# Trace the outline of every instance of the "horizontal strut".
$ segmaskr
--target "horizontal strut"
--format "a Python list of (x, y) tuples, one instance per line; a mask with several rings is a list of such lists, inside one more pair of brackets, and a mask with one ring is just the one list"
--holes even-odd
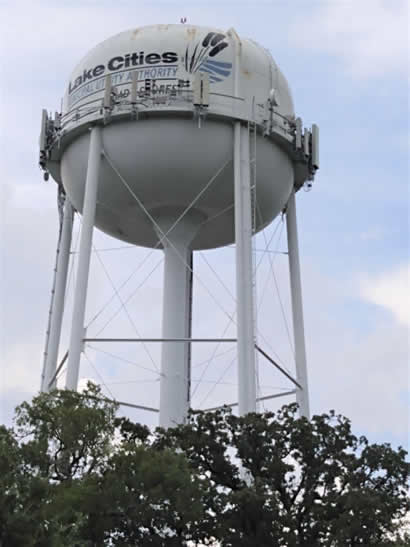
[(120, 406), (125, 406), (138, 409), (152, 412), (156, 413), (160, 412), (158, 411), (160, 410), (152, 407), (125, 402), (103, 396), (95, 396), (87, 394), (86, 396), (91, 399), (99, 401), (113, 403)]
[[(105, 398), (103, 399), (117, 404), (121, 406), (125, 406), (151, 412), (158, 413), (159, 409), (142, 405), (139, 405), (126, 402), (119, 401), (112, 399)], [(259, 397), (255, 400), (258, 402), (295, 394), (297, 390), (291, 390), (281, 393), (275, 394)], [(204, 410), (205, 412), (209, 412), (217, 410), (226, 407), (232, 408), (233, 407), (238, 406), (238, 402), (210, 408)]]
[(138, 409), (156, 413), (159, 413), (159, 409), (142, 405), (139, 405), (131, 403), (114, 400), (110, 400), (113, 402), (121, 406), (124, 406)]
[[(129, 342), (133, 343), (140, 342), (209, 342), (214, 343), (218, 342), (233, 343), (237, 342), (237, 338), (84, 338), (82, 342)], [(303, 389), (301, 385), (263, 350), (255, 343), (255, 348), (272, 364), (300, 389)], [(48, 388), (50, 388), (60, 372), (68, 358), (68, 350), (64, 355), (53, 376), (50, 380)], [(130, 403), (117, 402), (121, 405), (133, 407), (153, 412), (159, 412), (159, 410), (149, 407), (144, 407), (140, 405), (134, 405)], [(295, 393), (296, 389), (282, 394), (275, 394), (275, 395), (257, 398), (257, 402)], [(238, 405), (238, 403), (234, 403), (223, 406), (233, 407)], [(223, 407), (214, 407), (216, 408), (208, 409), (209, 411), (218, 409)]]
[(226, 342), (233, 343), (237, 342), (237, 338), (84, 338), (83, 340), (85, 343), (90, 342), (109, 342), (107, 343), (116, 342), (209, 342), (213, 343), (220, 342)]
[[(256, 398), (256, 401), (259, 402), (272, 399), (281, 397), (295, 394), (297, 390), (292, 390), (284, 392), (275, 394), (273, 394)], [(205, 409), (204, 412), (210, 412), (221, 409), (225, 407), (227, 407), (231, 408), (239, 405), (236, 401), (235, 403), (232, 403), (214, 407)]]

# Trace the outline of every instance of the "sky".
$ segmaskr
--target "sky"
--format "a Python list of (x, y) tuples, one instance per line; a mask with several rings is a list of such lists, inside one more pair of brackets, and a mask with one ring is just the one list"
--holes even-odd
[[(154, 2), (134, 1), (0, 1), (0, 140), (1, 181), (0, 195), (0, 422), (11, 424), (14, 406), (38, 394), (57, 238), (56, 186), (52, 180), (44, 182), (37, 164), (41, 109), (57, 110), (72, 69), (93, 46), (122, 30), (154, 23), (177, 23), (185, 16), (188, 23), (227, 29), (234, 27), (240, 36), (252, 38), (269, 49), (291, 86), (296, 112), (307, 124), (318, 123), (321, 137), (321, 166), (310, 192), (299, 191), (297, 204), (311, 410), (317, 414), (333, 409), (351, 419), (354, 431), (374, 441), (407, 445), (409, 387), (408, 383), (410, 306), (409, 293), (408, 60), (408, 8), (406, 0), (303, 0)], [(108, 336), (160, 336), (162, 291), (162, 252), (154, 251), (135, 274), (135, 270), (150, 251), (129, 248), (95, 230), (91, 268), (86, 318), (89, 337), (101, 332)], [(256, 239), (258, 321), (258, 336), (263, 346), (289, 370), (294, 372), (288, 275), (285, 230), (280, 217)], [(105, 394), (130, 402), (158, 407), (160, 345), (97, 346), (87, 347), (81, 364), (80, 385), (90, 378), (102, 384)], [(234, 311), (234, 251), (233, 247), (194, 254), (194, 268), (199, 281), (194, 284), (193, 336), (235, 336), (235, 328), (225, 318)], [(193, 407), (203, 408), (236, 401), (235, 346), (218, 347), (198, 344), (193, 351)], [(264, 395), (290, 388), (289, 384), (260, 358), (258, 394)], [(73, 241), (74, 264), (70, 276), (60, 355), (66, 352), (70, 328), (79, 222), (76, 218)], [(121, 408), (121, 412), (154, 427), (157, 415)], [(122, 299), (127, 301), (127, 314), (117, 312), (121, 306), (113, 296), (113, 285), (121, 288)], [(274, 410), (280, 404), (277, 399), (263, 407)], [(271, 239), (269, 254), (260, 252)]]

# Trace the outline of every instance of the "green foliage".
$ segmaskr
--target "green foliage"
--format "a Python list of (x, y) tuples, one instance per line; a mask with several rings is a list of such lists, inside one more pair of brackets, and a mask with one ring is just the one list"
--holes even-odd
[(355, 546), (360, 545), (390, 546), (409, 545), (409, 537), (399, 532), (401, 520), (409, 509), (406, 487), (409, 472), (404, 449), (393, 450), (388, 444), (376, 445), (353, 435), (349, 420), (331, 412), (308, 420), (296, 417), (297, 405), (284, 406), (278, 413), (252, 414), (238, 418), (226, 409), (212, 413), (192, 413), (187, 423), (173, 429), (151, 431), (144, 426), (116, 416), (117, 405), (102, 396), (99, 388), (89, 385), (85, 392), (57, 391), (41, 395), (17, 408), (14, 431), (0, 426), (0, 546), (50, 547), (219, 545), (225, 547)]
[(66, 390), (54, 391), (50, 394), (44, 393), (34, 398), (31, 404), (24, 402), (16, 411), (16, 433), (19, 440), (27, 440), (22, 445), (25, 460), (29, 466), (41, 476), (45, 476), (56, 482), (70, 481), (78, 477), (82, 477), (98, 471), (105, 465), (106, 459), (112, 451), (112, 444), (115, 428), (115, 417), (117, 405), (102, 398), (98, 387), (90, 383), (86, 392), (80, 393)]
[(226, 411), (192, 414), (188, 424), (175, 429), (159, 432), (155, 444), (160, 448), (167, 446), (184, 453), (193, 468), (209, 478), (209, 507), (214, 517), (213, 522), (208, 522), (208, 529), (216, 531), (224, 546), (251, 545), (309, 546), (318, 545), (332, 546), (379, 545), (396, 530), (396, 519), (401, 519), (410, 508), (406, 488), (409, 469), (405, 460), (406, 452), (400, 448), (396, 451), (388, 445), (370, 445), (364, 437), (358, 438), (353, 435), (349, 420), (332, 412), (328, 415), (314, 416), (311, 421), (296, 417), (297, 405), (288, 405), (278, 413), (252, 414), (239, 418)]

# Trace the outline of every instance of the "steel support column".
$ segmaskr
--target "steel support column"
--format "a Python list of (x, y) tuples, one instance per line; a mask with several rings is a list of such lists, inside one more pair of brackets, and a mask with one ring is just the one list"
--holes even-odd
[(41, 386), (41, 391), (48, 391), (56, 388), (56, 379), (49, 385), (55, 374), (56, 370), (61, 331), (64, 309), (64, 305), (71, 244), (73, 224), (73, 208), (67, 197), (65, 196), (63, 217), (60, 236), (59, 237), (56, 263), (54, 292), (52, 302), (48, 339), (45, 357), (44, 370)]
[(299, 406), (300, 415), (310, 418), (307, 368), (306, 359), (302, 295), (298, 241), (295, 195), (295, 192), (293, 189), (287, 204), (286, 215), (287, 234), (290, 276), (291, 294), (295, 351), (296, 373), (297, 381), (303, 388), (296, 391), (296, 399)]
[(238, 400), (239, 414), (243, 415), (256, 411), (255, 329), (253, 296), (252, 230), (251, 191), (250, 164), (250, 144), (248, 128), (236, 122), (234, 126), (234, 179), (236, 266), (237, 327), (238, 383)]
[(67, 369), (66, 389), (76, 390), (78, 383), (80, 359), (83, 347), (84, 329), (84, 321), (89, 273), (93, 231), (95, 215), (99, 174), (102, 151), (102, 131), (100, 127), (96, 126), (91, 130), (86, 181), (83, 208), (83, 215), (75, 291), (73, 312)]

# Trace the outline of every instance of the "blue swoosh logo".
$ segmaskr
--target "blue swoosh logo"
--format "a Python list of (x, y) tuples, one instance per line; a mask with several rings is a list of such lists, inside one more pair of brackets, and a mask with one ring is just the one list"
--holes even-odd
[(210, 74), (210, 82), (218, 82), (222, 81), (224, 77), (228, 77), (230, 75), (232, 67), (232, 63), (227, 62), (223, 62), (213, 61), (206, 59), (201, 64), (197, 70)]

